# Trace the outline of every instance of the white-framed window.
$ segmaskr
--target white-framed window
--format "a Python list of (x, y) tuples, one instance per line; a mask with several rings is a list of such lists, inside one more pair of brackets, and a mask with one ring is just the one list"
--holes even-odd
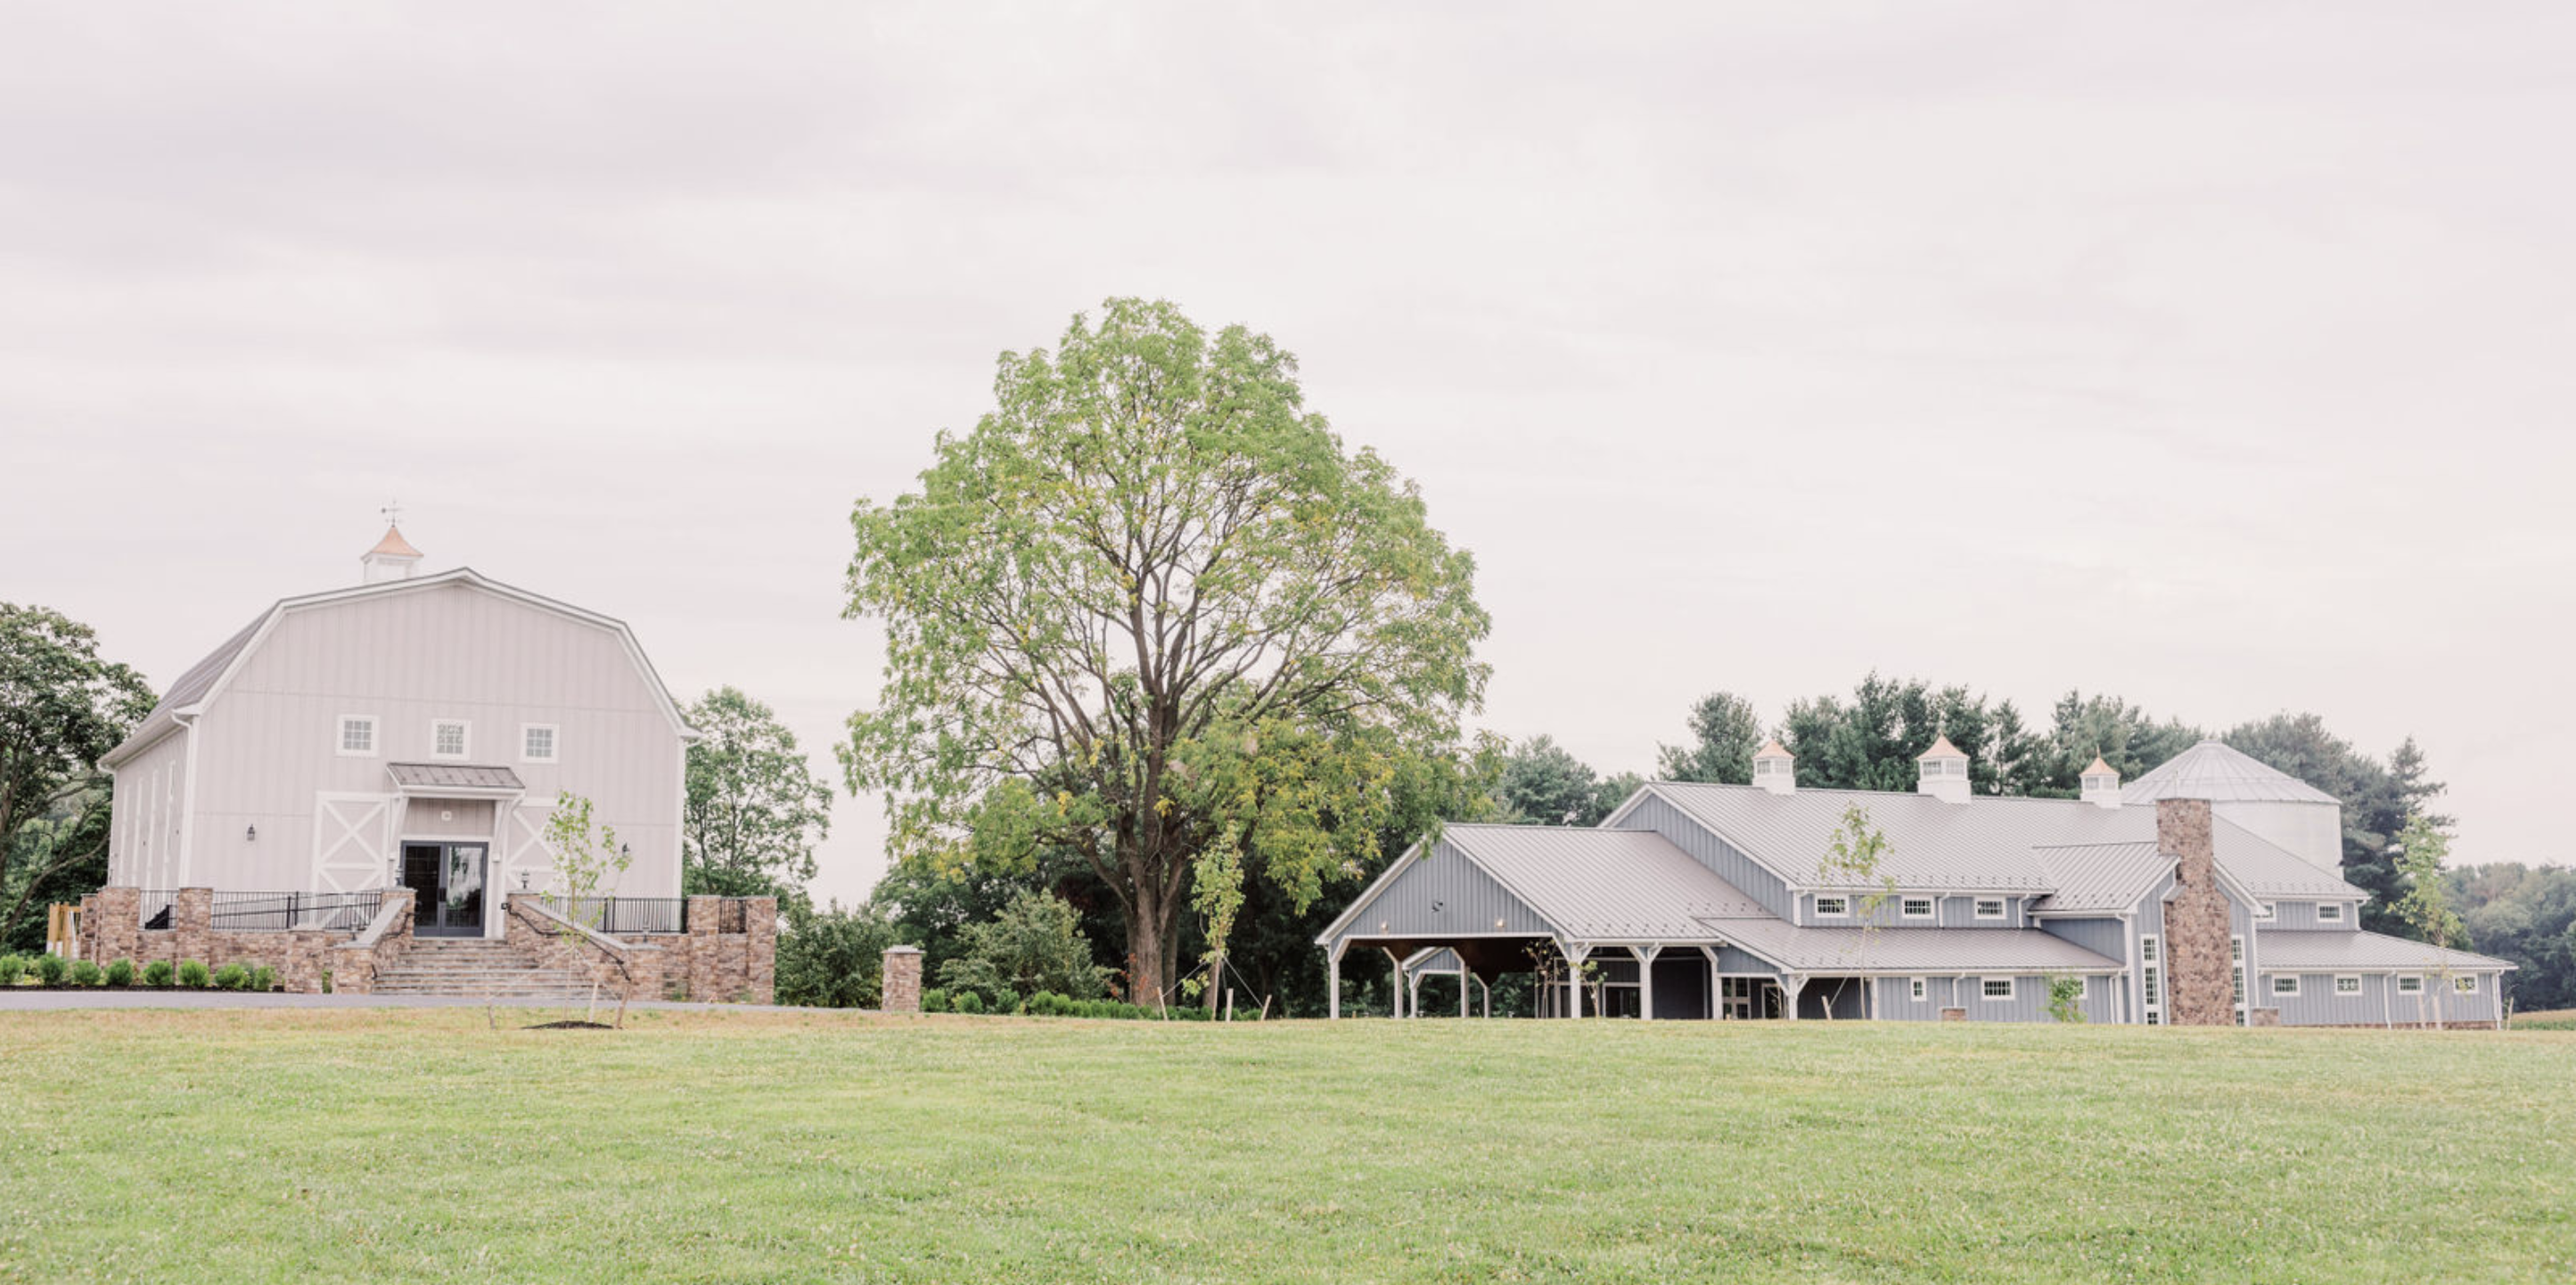
[(470, 728), (465, 720), (439, 719), (432, 722), (431, 757), (460, 759), (468, 757)]
[(1974, 904), (1974, 917), (1979, 920), (1999, 920), (2006, 917), (2006, 901), (2001, 898), (1977, 898)]
[(2402, 975), (2397, 978), (2397, 991), (2402, 994), (2418, 994), (2422, 993), (2424, 978), (2419, 975)]
[(2089, 975), (2081, 975), (2077, 977), (2079, 986), (2077, 998), (2081, 1001), (2090, 1001), (2090, 983), (2091, 979)]
[(374, 757), (378, 754), (378, 718), (373, 715), (344, 715), (338, 719), (337, 751), (341, 756)]
[(2276, 903), (2264, 901), (2257, 904), (2252, 917), (2256, 920), (2262, 922), (2269, 922), (2275, 920), (2277, 916), (2277, 908)]
[(521, 761), (526, 762), (555, 762), (559, 755), (559, 731), (554, 724), (523, 724), (522, 729), (522, 742)]
[(2344, 907), (2342, 903), (2334, 902), (2322, 902), (2317, 904), (2317, 921), (2325, 923), (2338, 923), (2344, 920)]
[(2008, 1001), (2014, 998), (2014, 979), (2009, 977), (2001, 978), (1982, 978), (1980, 984), (1981, 997), (1987, 1001)]
[(2161, 1010), (2163, 1001), (2160, 938), (2153, 934), (2140, 937), (2140, 958), (2144, 1017), (2147, 1025), (2161, 1025)]
[(1820, 917), (1846, 917), (1849, 913), (1849, 899), (1842, 896), (1818, 896), (1815, 900), (1815, 913)]
[(2363, 991), (2361, 978), (2357, 975), (2336, 975), (2333, 980), (2335, 994), (2339, 996), (2359, 996)]
[(2271, 976), (2270, 993), (2275, 996), (2295, 997), (2300, 994), (2300, 977), (2295, 974), (2276, 974)]
[(1790, 760), (1766, 757), (1756, 759), (1754, 763), (1754, 774), (1759, 777), (1785, 774), (1790, 766)]
[(2462, 994), (2475, 994), (2478, 990), (2478, 977), (2473, 974), (2462, 974), (2453, 978), (2453, 982), (2455, 993)]
[(1914, 1002), (1922, 1002), (1927, 999), (1928, 991), (1927, 979), (1922, 977), (1913, 977), (1908, 979), (1909, 999)]
[(1936, 915), (1936, 901), (1931, 897), (1901, 897), (1900, 906), (1901, 917), (1905, 919), (1930, 919)]
[(2082, 777), (2082, 789), (2086, 791), (2106, 791), (2117, 788), (2118, 776), (2111, 774), (2087, 774)]
[(2244, 963), (2244, 939), (2240, 937), (2231, 937), (2232, 1002), (2241, 1017), (2246, 1003), (2246, 971)]

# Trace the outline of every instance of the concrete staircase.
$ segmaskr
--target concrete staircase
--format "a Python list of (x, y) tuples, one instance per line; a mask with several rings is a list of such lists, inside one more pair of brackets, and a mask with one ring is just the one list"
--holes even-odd
[[(491, 998), (508, 1004), (551, 1004), (579, 1002), (589, 999), (592, 987), (584, 974), (572, 969), (529, 965), (503, 941), (465, 938), (413, 938), (398, 960), (379, 965), (374, 984), (375, 994)], [(603, 997), (613, 998), (608, 988), (603, 988)]]

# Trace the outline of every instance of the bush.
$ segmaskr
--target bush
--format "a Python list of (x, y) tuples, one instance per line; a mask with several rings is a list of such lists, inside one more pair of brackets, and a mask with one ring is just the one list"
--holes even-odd
[(881, 909), (868, 903), (845, 911), (835, 902), (822, 912), (790, 907), (787, 925), (775, 944), (775, 1001), (783, 1005), (874, 1008), (881, 1002), (882, 961), (885, 950), (896, 943), (896, 930)]
[(68, 970), (68, 962), (60, 956), (49, 953), (35, 957), (35, 970), (41, 984), (49, 987), (61, 985)]
[(73, 985), (84, 987), (95, 987), (102, 984), (104, 977), (102, 969), (95, 962), (84, 959), (70, 964), (69, 979)]
[(170, 961), (164, 960), (155, 960), (147, 963), (142, 970), (144, 985), (155, 987), (165, 987), (171, 985), (174, 969)]
[(107, 986), (119, 988), (128, 987), (133, 983), (136, 970), (132, 960), (120, 959), (109, 964), (105, 971), (105, 981)]
[(974, 991), (966, 991), (956, 995), (952, 1001), (953, 1011), (962, 1014), (982, 1014), (986, 1007), (982, 996)]
[(277, 981), (274, 969), (270, 966), (262, 965), (255, 968), (251, 975), (249, 988), (254, 991), (265, 993), (277, 989)]
[(0, 954), (0, 987), (14, 987), (26, 971), (27, 965), (25, 960), (13, 954)]
[(927, 1013), (939, 1013), (951, 1011), (949, 995), (943, 988), (927, 988), (922, 991), (920, 997), (921, 1011)]
[(200, 961), (190, 960), (177, 965), (176, 984), (181, 987), (201, 989), (210, 985), (211, 975), (207, 965)]
[(215, 986), (221, 989), (237, 991), (246, 988), (250, 978), (249, 969), (237, 962), (225, 964), (214, 972), (213, 979)]
[(999, 1011), (1015, 1009), (1024, 997), (1043, 991), (1087, 998), (1104, 994), (1109, 970), (1092, 963), (1089, 940), (1082, 934), (1079, 913), (1068, 903), (1048, 893), (1023, 890), (1003, 906), (992, 921), (965, 925), (959, 934), (965, 953), (941, 965), (938, 981), (953, 993), (973, 991)]

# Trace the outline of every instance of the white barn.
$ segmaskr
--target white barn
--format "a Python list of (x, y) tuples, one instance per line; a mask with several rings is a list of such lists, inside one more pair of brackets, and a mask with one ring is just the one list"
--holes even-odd
[(559, 793), (582, 795), (627, 850), (631, 864), (606, 892), (625, 899), (680, 896), (684, 757), (693, 733), (628, 628), (622, 622), (491, 580), (468, 568), (416, 576), (421, 554), (392, 528), (363, 558), (364, 584), (278, 601), (180, 677), (133, 735), (101, 761), (115, 778), (108, 884), (154, 890), (208, 887), (220, 893), (355, 893), (406, 886), (414, 890), (419, 936), (501, 937), (503, 892), (549, 889), (552, 861), (540, 837)]

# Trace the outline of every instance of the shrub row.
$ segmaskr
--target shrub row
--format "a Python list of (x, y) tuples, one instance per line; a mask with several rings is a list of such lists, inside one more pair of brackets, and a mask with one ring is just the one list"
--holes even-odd
[(972, 1015), (990, 1013), (1033, 1016), (1068, 1017), (1121, 1020), (1163, 1020), (1208, 1021), (1206, 1010), (1196, 1006), (1176, 1007), (1163, 1011), (1110, 999), (1075, 999), (1045, 990), (1007, 1005), (989, 1004), (978, 992), (962, 991), (953, 995), (937, 987), (923, 990), (921, 1000), (923, 1012), (949, 1012)]
[(118, 959), (103, 967), (91, 960), (68, 961), (57, 955), (43, 954), (28, 960), (15, 955), (0, 955), (0, 987), (14, 986), (31, 972), (40, 986), (129, 988), (139, 980), (145, 987), (215, 988), (266, 992), (277, 988), (275, 969), (264, 965), (253, 968), (235, 962), (210, 971), (204, 963), (192, 960), (173, 965), (168, 961), (155, 960), (138, 969), (132, 960)]

